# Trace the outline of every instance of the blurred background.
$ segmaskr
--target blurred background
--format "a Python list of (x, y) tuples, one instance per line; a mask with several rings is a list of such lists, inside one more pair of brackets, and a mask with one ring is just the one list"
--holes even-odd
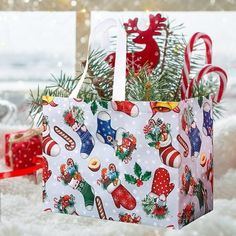
[[(195, 31), (202, 31), (210, 35), (213, 41), (213, 64), (225, 69), (229, 78), (229, 83), (222, 104), (225, 110), (224, 116), (215, 122), (214, 146), (215, 150), (215, 210), (179, 232), (164, 231), (143, 226), (131, 226), (102, 222), (88, 219), (59, 216), (52, 218), (40, 214), (40, 206), (41, 188), (25, 178), (18, 178), (1, 181), (0, 186), (1, 195), (0, 212), (0, 217), (4, 224), (0, 224), (0, 235), (31, 235), (32, 231), (36, 235), (43, 235), (50, 230), (58, 235), (72, 235), (76, 233), (80, 235), (132, 235), (153, 235), (227, 235), (231, 236), (236, 234), (236, 192), (235, 188), (236, 174), (235, 140), (236, 128), (236, 82), (235, 78), (236, 72), (236, 49), (235, 45), (236, 39), (236, 0), (230, 0), (134, 0), (130, 1), (118, 0), (0, 0), (0, 55), (0, 100), (10, 101), (16, 105), (18, 110), (17, 116), (12, 124), (0, 126), (0, 161), (3, 153), (3, 133), (7, 131), (19, 130), (27, 127), (29, 90), (36, 90), (38, 86), (43, 87), (51, 81), (51, 74), (58, 75), (62, 71), (74, 77), (80, 66), (81, 59), (86, 57), (90, 22), (90, 10), (135, 11), (162, 11), (172, 19), (176, 19), (177, 23), (184, 23), (185, 27), (183, 31), (187, 40)], [(0, 169), (5, 169), (5, 167), (0, 162)]]

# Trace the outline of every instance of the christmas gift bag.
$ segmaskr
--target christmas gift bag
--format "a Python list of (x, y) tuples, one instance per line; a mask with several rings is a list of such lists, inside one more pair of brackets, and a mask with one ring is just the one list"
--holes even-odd
[[(226, 85), (227, 75), (221, 68), (211, 65), (212, 59), (211, 48), (212, 42), (208, 35), (200, 33), (194, 34), (185, 48), (183, 65), (181, 71), (181, 78), (178, 91), (182, 99), (156, 100), (128, 100), (125, 86), (128, 82), (128, 74), (133, 70), (133, 89), (134, 95), (140, 73), (152, 73), (163, 58), (162, 51), (157, 48), (156, 37), (167, 31), (167, 19), (159, 14), (137, 13), (137, 17), (130, 18), (130, 14), (108, 13), (93, 13), (91, 22), (90, 53), (103, 53), (99, 61), (105, 61), (108, 65), (102, 69), (113, 68), (114, 74), (112, 84), (108, 79), (104, 86), (112, 86), (110, 101), (98, 100), (90, 102), (85, 99), (80, 99), (81, 93), (86, 86), (90, 84), (85, 75), (91, 75), (90, 64), (91, 56), (86, 61), (83, 75), (69, 98), (63, 97), (44, 97), (43, 118), (43, 154), (47, 161), (47, 170), (51, 173), (43, 181), (44, 190), (43, 199), (45, 211), (55, 212), (92, 217), (130, 223), (143, 224), (172, 228), (180, 228), (213, 209), (213, 144), (212, 140), (213, 128), (212, 107), (221, 100)], [(199, 69), (198, 73), (192, 77), (191, 71), (192, 67), (191, 62), (192, 52), (199, 41), (203, 41), (205, 48), (206, 65)], [(207, 97), (196, 96), (196, 87), (204, 86), (204, 79), (211, 73), (216, 74), (220, 83), (217, 91)], [(148, 40), (145, 48), (146, 52), (141, 52), (143, 48), (138, 51), (127, 52), (127, 47), (131, 43), (140, 44), (144, 38)], [(99, 77), (104, 70), (96, 73), (97, 85), (96, 90), (103, 98), (102, 84), (106, 78)], [(110, 42), (110, 38), (115, 38), (115, 44), (112, 44), (113, 52), (107, 46)], [(148, 30), (140, 29), (139, 21), (143, 21)], [(150, 90), (159, 88), (151, 86)], [(137, 63), (132, 65), (134, 58)]]

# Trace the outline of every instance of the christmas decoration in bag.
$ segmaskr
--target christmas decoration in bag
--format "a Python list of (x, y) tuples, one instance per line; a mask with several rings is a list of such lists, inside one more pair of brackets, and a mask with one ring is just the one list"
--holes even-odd
[[(159, 13), (114, 13), (92, 12), (89, 52), (103, 52), (101, 60), (114, 70), (112, 84), (107, 80), (107, 86), (112, 86), (110, 101), (99, 100), (88, 102), (81, 94), (91, 85), (88, 80), (92, 60), (90, 55), (84, 65), (84, 72), (76, 86), (69, 97), (52, 97), (44, 96), (43, 115), (43, 154), (47, 163), (47, 169), (48, 173), (43, 180), (43, 199), (45, 211), (58, 212), (66, 214), (86, 216), (123, 222), (174, 228), (180, 228), (200, 217), (213, 209), (213, 106), (220, 102), (227, 82), (227, 75), (221, 68), (212, 65), (211, 39), (208, 35), (201, 33), (194, 34), (184, 49), (184, 59), (181, 71), (181, 78), (178, 89), (179, 99), (156, 100), (146, 99), (131, 99), (131, 92), (127, 90), (127, 83), (130, 78), (130, 71), (133, 71), (133, 80), (140, 80), (139, 76), (143, 71), (147, 75), (152, 73), (163, 59), (162, 51), (158, 49), (156, 37), (167, 32), (168, 20)], [(209, 96), (196, 96), (196, 87), (202, 84), (209, 74), (216, 74), (219, 84), (217, 91)], [(205, 64), (199, 69), (197, 74), (192, 75), (192, 54), (199, 42), (203, 42), (205, 49)], [(131, 52), (127, 51), (130, 43), (137, 44), (145, 44), (144, 48)], [(98, 83), (96, 89), (99, 95), (104, 93), (102, 85)], [(110, 39), (115, 39), (115, 44), (111, 45), (113, 52), (110, 48)], [(133, 91), (135, 95), (136, 84), (134, 83)], [(102, 80), (107, 78), (100, 78), (98, 71), (97, 78)], [(138, 63), (131, 63), (134, 58)]]

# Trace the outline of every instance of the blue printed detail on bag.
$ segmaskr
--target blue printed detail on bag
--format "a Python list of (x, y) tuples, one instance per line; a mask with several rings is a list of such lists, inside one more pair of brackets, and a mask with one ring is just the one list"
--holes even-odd
[(94, 143), (95, 143), (94, 139), (91, 134), (88, 130), (86, 126), (84, 124), (78, 128), (76, 132), (79, 136), (81, 139), (81, 148), (80, 153), (82, 158), (87, 158), (89, 156), (92, 151), (94, 147)]
[(200, 152), (201, 146), (202, 143), (200, 130), (198, 128), (193, 116), (192, 107), (188, 106), (188, 108), (185, 108), (184, 111), (182, 118), (182, 127), (185, 132), (189, 138), (189, 139), (191, 146), (191, 158), (193, 159), (198, 157)]
[(110, 146), (115, 149), (115, 155), (126, 164), (128, 164), (131, 159), (132, 161), (132, 156), (131, 156), (133, 152), (136, 148), (136, 139), (133, 134), (132, 134), (128, 132), (124, 129), (119, 127), (116, 131), (111, 125), (111, 117), (107, 112), (103, 111), (102, 111), (98, 113), (97, 122), (97, 130), (96, 135), (99, 141)]
[(207, 101), (205, 104), (204, 102), (203, 109), (203, 133), (207, 136), (208, 136), (212, 137), (213, 133), (213, 120), (211, 116), (211, 107), (209, 103)]
[(114, 141), (115, 143), (117, 131), (111, 127), (111, 119), (110, 115), (106, 112), (104, 111), (100, 111), (97, 118), (97, 131), (96, 135), (99, 141), (105, 144), (109, 145), (114, 148), (115, 144)]
[(82, 109), (78, 107), (74, 106), (73, 107), (73, 108), (64, 112), (64, 119), (65, 123), (69, 126), (77, 133), (81, 140), (81, 144), (80, 155), (83, 159), (89, 158), (88, 157), (91, 153), (94, 147), (95, 143), (95, 141), (93, 137), (89, 131), (88, 130), (84, 123), (84, 113)]

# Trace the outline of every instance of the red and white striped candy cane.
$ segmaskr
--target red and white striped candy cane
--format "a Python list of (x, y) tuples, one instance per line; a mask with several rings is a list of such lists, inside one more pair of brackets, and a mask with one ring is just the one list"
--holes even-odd
[(216, 73), (217, 74), (220, 81), (220, 84), (217, 92), (215, 93), (217, 94), (212, 95), (212, 98), (213, 102), (218, 103), (221, 101), (223, 94), (227, 84), (227, 75), (225, 71), (221, 68), (216, 66), (208, 65), (207, 65), (201, 69), (194, 79), (190, 81), (189, 87), (186, 93), (186, 98), (190, 98), (192, 95), (194, 86), (199, 84), (199, 82), (203, 79), (205, 75), (212, 73)]
[(211, 64), (212, 60), (212, 43), (211, 38), (207, 35), (203, 33), (197, 32), (191, 38), (188, 44), (185, 49), (184, 61), (184, 65), (182, 71), (182, 77), (181, 94), (181, 98), (184, 99), (185, 99), (186, 96), (186, 92), (188, 88), (190, 79), (189, 77), (191, 69), (191, 57), (194, 47), (195, 44), (201, 39), (202, 39), (205, 45), (206, 53), (206, 64)]

